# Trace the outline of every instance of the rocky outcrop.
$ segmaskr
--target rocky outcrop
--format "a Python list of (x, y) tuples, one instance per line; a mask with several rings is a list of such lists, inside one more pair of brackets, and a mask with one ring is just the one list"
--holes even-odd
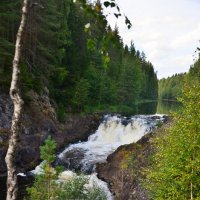
[(153, 151), (153, 147), (151, 143), (151, 138), (152, 138), (161, 133), (163, 134), (166, 130), (171, 124), (171, 120), (168, 118), (166, 122), (163, 126), (152, 133), (146, 135), (136, 143), (133, 143), (128, 145), (120, 146), (113, 154), (109, 155), (107, 159), (107, 163), (99, 164), (98, 163), (97, 170), (99, 178), (105, 181), (109, 184), (111, 190), (116, 200), (149, 200), (147, 193), (142, 185), (142, 181), (144, 178), (143, 169), (148, 166), (149, 162), (149, 158)]
[[(33, 92), (29, 92), (27, 95), (28, 98), (24, 107), (23, 115), (21, 121), (21, 132), (20, 143), (17, 154), (16, 161), (19, 171), (23, 171), (31, 169), (37, 165), (40, 161), (39, 152), (39, 147), (50, 134), (57, 142), (58, 151), (68, 144), (81, 140), (85, 140), (88, 138), (89, 134), (96, 130), (100, 122), (101, 116), (96, 114), (83, 116), (78, 115), (74, 115), (68, 116), (66, 122), (62, 124), (58, 122), (54, 108), (53, 108), (47, 95), (42, 95), (40, 96)], [(0, 175), (6, 174), (6, 166), (4, 161), (8, 145), (9, 133), (10, 129), (13, 110), (12, 103), (8, 95), (4, 94), (0, 92)]]
[(1, 93), (0, 94), (0, 127), (5, 129), (9, 129), (11, 126), (11, 122), (13, 110), (13, 107), (12, 102), (8, 95)]

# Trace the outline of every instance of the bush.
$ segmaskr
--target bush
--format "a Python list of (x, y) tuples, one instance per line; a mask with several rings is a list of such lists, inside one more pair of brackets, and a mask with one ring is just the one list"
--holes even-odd
[(27, 200), (58, 200), (75, 199), (94, 200), (92, 199), (101, 200), (107, 200), (106, 196), (102, 189), (96, 186), (90, 187), (88, 178), (82, 175), (78, 176), (74, 176), (66, 181), (62, 181), (58, 180), (58, 174), (62, 171), (62, 167), (58, 167), (54, 168), (50, 165), (55, 161), (55, 153), (56, 145), (55, 141), (48, 137), (44, 145), (40, 149), (41, 157), (44, 161), (41, 165), (41, 173), (36, 174), (36, 178), (32, 187), (27, 189), (28, 195)]
[(164, 134), (154, 139), (153, 143), (156, 151), (153, 157), (151, 166), (146, 170), (147, 177), (146, 184), (146, 188), (150, 191), (150, 195), (152, 199), (159, 200), (163, 199), (168, 200), (184, 200), (188, 199), (199, 200), (200, 194), (200, 178), (199, 180), (200, 174), (200, 123), (200, 87), (198, 82), (185, 87), (181, 101), (183, 105), (183, 109), (179, 113), (175, 114), (174, 118), (174, 122), (173, 126), (169, 129), (168, 134)]
[(96, 186), (94, 187), (90, 187), (88, 178), (87, 178), (82, 175), (78, 176), (77, 176), (69, 180), (62, 184), (62, 191), (60, 194), (58, 199), (62, 200), (69, 199), (76, 199), (93, 200), (93, 199), (100, 200), (105, 200), (107, 199), (105, 194), (103, 190)]

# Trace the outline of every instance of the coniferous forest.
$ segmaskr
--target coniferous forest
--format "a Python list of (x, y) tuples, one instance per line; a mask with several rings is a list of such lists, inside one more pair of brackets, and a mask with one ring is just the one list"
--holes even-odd
[(190, 80), (195, 80), (199, 81), (199, 72), (200, 62), (199, 58), (193, 63), (195, 64), (191, 65), (188, 73), (176, 74), (170, 77), (166, 78), (160, 79), (158, 84), (159, 92), (158, 98), (162, 100), (177, 100), (182, 97), (183, 94), (182, 94), (184, 87), (190, 83), (192, 81)]
[[(8, 200), (48, 200), (53, 199), (64, 200), (68, 199), (109, 200), (143, 199), (148, 200), (200, 200), (200, 72), (200, 47), (195, 51), (198, 55), (194, 63), (190, 68), (188, 73), (176, 74), (170, 77), (158, 80), (153, 64), (147, 60), (145, 53), (136, 49), (133, 40), (128, 45), (124, 44), (117, 25), (113, 29), (109, 24), (103, 9), (115, 9), (113, 14), (117, 21), (119, 17), (124, 17), (126, 26), (129, 30), (132, 25), (130, 20), (120, 9), (115, 0), (89, 1), (83, 0), (0, 0), (0, 7), (0, 178), (0, 199), (4, 197)], [(172, 103), (181, 103), (180, 107), (177, 106), (177, 112), (158, 113), (157, 100), (163, 100)], [(134, 109), (141, 102), (141, 111), (140, 115), (135, 115)], [(149, 103), (154, 103), (152, 116), (151, 108)], [(124, 117), (120, 113), (132, 114)]]
[[(122, 38), (120, 37), (117, 26), (112, 30), (108, 24), (104, 15), (100, 13), (98, 17), (98, 24), (96, 17), (91, 13), (81, 9), (79, 3), (74, 3), (70, 0), (58, 1), (53, 0), (49, 1), (41, 1), (41, 6), (33, 6), (28, 15), (28, 19), (27, 26), (24, 37), (23, 56), (20, 65), (22, 70), (21, 74), (22, 90), (25, 96), (28, 91), (33, 90), (38, 93), (49, 90), (50, 96), (57, 106), (58, 115), (62, 118), (63, 110), (67, 112), (80, 112), (92, 108), (113, 105), (125, 105), (130, 106), (142, 99), (157, 99), (158, 88), (157, 77), (152, 64), (145, 60), (145, 53), (136, 50), (133, 42), (128, 46), (123, 44)], [(10, 1), (0, 1), (0, 11), (1, 15), (0, 20), (0, 63), (1, 89), (8, 90), (10, 84), (11, 74), (11, 66), (17, 29), (19, 25), (21, 0), (14, 0)], [(101, 12), (101, 5), (99, 5), (99, 12)]]
[(159, 99), (170, 100), (177, 100), (177, 98), (181, 96), (182, 91), (184, 83), (184, 79), (186, 75), (187, 74), (176, 74), (172, 76), (167, 78), (162, 78), (164, 79), (159, 80), (158, 89), (159, 87)]

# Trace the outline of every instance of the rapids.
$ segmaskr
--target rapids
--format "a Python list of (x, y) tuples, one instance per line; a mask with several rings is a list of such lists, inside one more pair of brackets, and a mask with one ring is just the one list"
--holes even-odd
[(106, 115), (97, 130), (94, 134), (90, 135), (87, 142), (82, 142), (70, 145), (60, 154), (58, 156), (58, 163), (64, 165), (68, 169), (73, 169), (81, 171), (85, 173), (90, 173), (95, 172), (95, 163), (101, 163), (106, 162), (107, 156), (115, 151), (119, 146), (136, 142), (140, 139), (146, 134), (150, 132), (155, 128), (159, 121), (163, 122), (164, 118), (162, 115), (137, 115), (129, 118), (118, 115), (112, 116), (110, 115)]
[[(107, 196), (107, 200), (112, 200), (113, 198), (111, 192), (109, 191), (107, 183), (102, 181), (103, 180), (98, 179), (97, 174), (95, 171), (96, 164), (106, 162), (106, 158), (118, 148), (119, 146), (136, 142), (144, 136), (154, 130), (160, 122), (164, 122), (165, 117), (162, 115), (138, 115), (127, 118), (119, 115), (105, 115), (101, 123), (96, 132), (90, 135), (87, 142), (81, 142), (74, 144), (69, 145), (64, 151), (60, 153), (57, 157), (56, 165), (63, 165), (66, 171), (61, 175), (62, 179), (66, 180), (72, 176), (77, 175), (73, 172), (82, 172), (88, 177), (89, 181), (89, 185), (96, 185), (103, 189)], [(41, 173), (41, 167), (37, 166), (35, 170), (32, 171), (33, 174)]]

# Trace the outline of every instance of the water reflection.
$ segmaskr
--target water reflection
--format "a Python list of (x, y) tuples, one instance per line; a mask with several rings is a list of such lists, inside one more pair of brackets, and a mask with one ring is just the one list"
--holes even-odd
[(157, 107), (157, 111), (155, 111), (159, 114), (169, 114), (173, 112), (177, 112), (181, 107), (181, 103), (180, 102), (172, 101), (158, 101)]
[(156, 113), (157, 105), (158, 102), (157, 101), (153, 101), (151, 102), (147, 102), (138, 104), (137, 110), (138, 109), (136, 114), (154, 114)]
[(135, 108), (135, 111), (131, 113), (134, 114), (156, 114), (154, 113), (161, 114), (169, 114), (173, 112), (177, 112), (180, 108), (181, 107), (181, 103), (180, 102), (172, 101), (164, 101), (158, 100), (160, 101), (154, 101), (142, 103), (138, 104)]
[(140, 114), (144, 115), (155, 114), (169, 114), (173, 112), (177, 112), (180, 108), (181, 107), (181, 103), (180, 102), (172, 101), (164, 101), (158, 100), (160, 101), (150, 101), (137, 104), (133, 105), (130, 107), (126, 108), (126, 110), (124, 110), (120, 108), (116, 113), (119, 113), (125, 116), (131, 116)]

